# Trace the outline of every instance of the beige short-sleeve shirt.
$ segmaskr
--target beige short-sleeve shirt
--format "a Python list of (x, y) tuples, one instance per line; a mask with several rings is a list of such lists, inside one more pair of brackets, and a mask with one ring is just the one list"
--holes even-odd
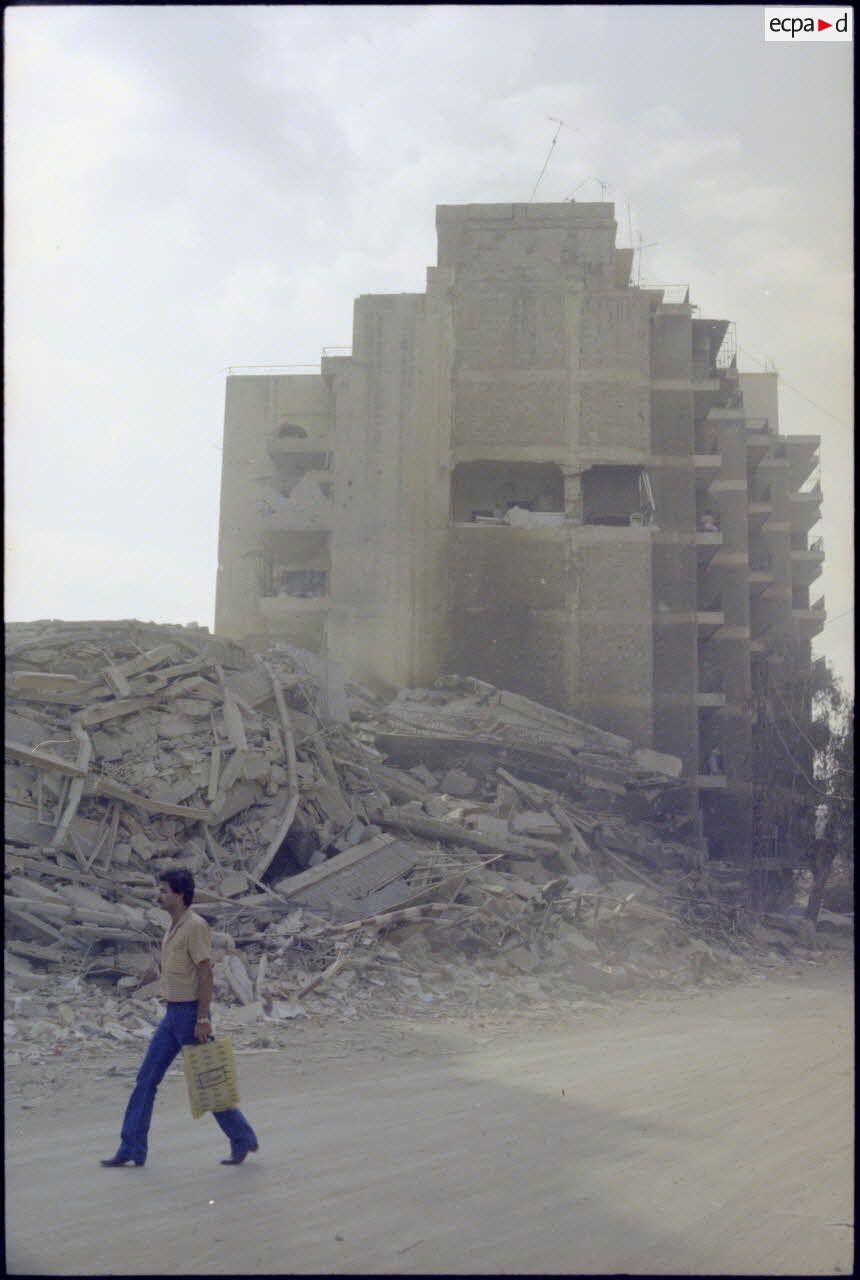
[(175, 924), (171, 923), (162, 942), (161, 965), (161, 997), (167, 1001), (192, 1001), (199, 999), (199, 984), (197, 965), (202, 961), (212, 958), (211, 936), (209, 926), (203, 918), (188, 908)]

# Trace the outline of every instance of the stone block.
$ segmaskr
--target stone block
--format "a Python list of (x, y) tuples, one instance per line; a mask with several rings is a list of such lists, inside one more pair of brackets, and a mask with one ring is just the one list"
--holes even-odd
[(510, 835), (508, 820), (488, 814), (482, 813), (474, 816), (473, 825), (478, 833), (492, 840), (499, 840), (504, 846), (508, 843)]
[(446, 772), (439, 784), (440, 790), (449, 795), (459, 797), (467, 797), (473, 794), (477, 786), (476, 780), (461, 770), (453, 769)]
[(433, 789), (437, 788), (438, 782), (437, 778), (423, 763), (409, 769), (409, 773), (427, 786)]

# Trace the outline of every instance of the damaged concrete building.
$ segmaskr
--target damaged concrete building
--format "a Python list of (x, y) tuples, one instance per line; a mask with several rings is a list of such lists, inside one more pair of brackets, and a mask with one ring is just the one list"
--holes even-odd
[(442, 671), (474, 676), (583, 718), (638, 745), (680, 757), (690, 807), (715, 853), (745, 863), (754, 843), (754, 688), (790, 642), (810, 661), (810, 641), (825, 622), (823, 599), (810, 604), (810, 586), (822, 569), (823, 547), (808, 537), (820, 514), (817, 435), (785, 436), (779, 432), (776, 373), (737, 373), (733, 324), (702, 317), (686, 295), (631, 284), (633, 249), (617, 247), (612, 203), (568, 203), (441, 206), (437, 209), (438, 265), (428, 268), (425, 293), (361, 296), (355, 301), (352, 354), (323, 357), (319, 375), (230, 376), (227, 381), (216, 615), (216, 633), (254, 646), (279, 638), (335, 658), (352, 681), (388, 688), (430, 682)]

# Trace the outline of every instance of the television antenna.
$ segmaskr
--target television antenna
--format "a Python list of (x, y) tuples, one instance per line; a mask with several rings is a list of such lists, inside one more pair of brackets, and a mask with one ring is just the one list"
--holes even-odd
[(638, 241), (637, 250), (638, 254), (637, 267), (636, 288), (640, 287), (641, 279), (642, 257), (643, 250), (648, 248), (657, 246), (660, 242), (653, 242), (645, 243), (641, 231), (637, 233)]
[(547, 155), (528, 202), (530, 204), (533, 200), (541, 180), (548, 166), (552, 153), (562, 129), (566, 128), (572, 131), (577, 131), (558, 118), (550, 117), (546, 118), (552, 122), (557, 123), (558, 127), (552, 139)]

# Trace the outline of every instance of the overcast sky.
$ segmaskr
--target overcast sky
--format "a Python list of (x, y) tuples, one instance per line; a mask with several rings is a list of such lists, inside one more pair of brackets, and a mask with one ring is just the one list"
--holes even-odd
[(816, 646), (853, 683), (851, 354), (852, 92), (850, 43), (765, 43), (761, 6), (142, 6), (43, 6), (6, 9), (6, 615), (9, 620), (121, 618), (213, 625), (224, 386), (228, 365), (317, 365), (323, 346), (350, 345), (353, 298), (360, 293), (421, 292), (435, 255), (435, 205), (529, 200), (560, 120), (565, 121), (535, 199), (605, 198), (616, 203), (619, 244), (645, 244), (633, 271), (644, 285), (688, 284), (702, 314), (736, 319), (741, 370), (774, 365), (781, 375), (781, 429), (822, 435), (821, 471), (827, 568), (812, 592), (824, 591), (830, 619)]

